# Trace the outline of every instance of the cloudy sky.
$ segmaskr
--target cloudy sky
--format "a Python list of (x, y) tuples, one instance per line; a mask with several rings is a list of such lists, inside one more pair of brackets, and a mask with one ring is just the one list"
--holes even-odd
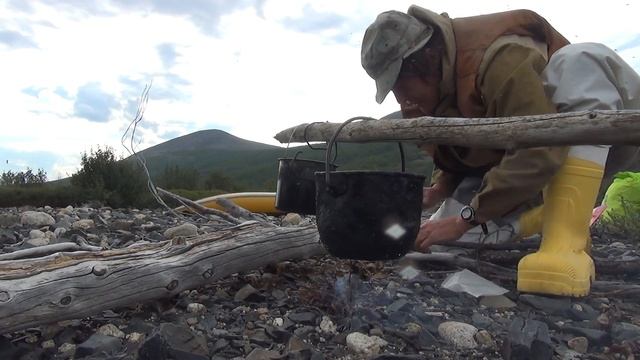
[[(246, 139), (274, 144), (273, 135), (284, 128), (311, 121), (340, 122), (355, 115), (382, 116), (397, 109), (392, 95), (381, 106), (374, 102), (374, 83), (361, 68), (359, 53), (364, 30), (379, 12), (391, 9), (406, 10), (411, 1), (331, 0), (0, 0), (0, 171), (44, 168), (52, 180), (72, 174), (78, 167), (81, 153), (97, 146), (111, 145), (118, 153), (126, 154), (119, 140), (135, 114), (138, 99), (146, 84), (153, 83), (144, 119), (140, 124), (138, 150), (178, 136), (205, 129), (221, 129)], [(579, 3), (559, 1), (453, 1), (424, 3), (436, 12), (448, 12), (451, 18), (528, 7), (541, 14), (572, 42), (601, 42), (613, 48), (639, 72), (640, 68), (640, 29), (637, 25), (640, 5), (634, 0), (583, 1)]]

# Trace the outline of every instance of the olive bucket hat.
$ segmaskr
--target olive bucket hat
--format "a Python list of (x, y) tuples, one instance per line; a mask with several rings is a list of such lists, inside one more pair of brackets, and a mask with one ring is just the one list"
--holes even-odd
[(377, 103), (382, 103), (386, 96), (392, 89), (400, 72), (403, 60), (427, 44), (433, 34), (433, 28), (409, 15), (398, 11), (388, 11), (380, 14), (376, 19), (367, 29), (364, 36), (361, 51), (361, 63), (366, 72), (375, 80), (377, 89), (376, 98)]

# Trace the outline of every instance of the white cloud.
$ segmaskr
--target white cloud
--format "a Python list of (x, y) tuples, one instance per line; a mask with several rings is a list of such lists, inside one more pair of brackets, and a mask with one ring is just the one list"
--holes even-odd
[[(98, 145), (109, 145), (121, 151), (120, 138), (133, 116), (137, 99), (145, 85), (154, 81), (144, 121), (138, 132), (142, 137), (140, 148), (157, 144), (168, 134), (183, 134), (203, 129), (220, 128), (246, 139), (274, 144), (273, 135), (285, 128), (309, 121), (342, 121), (355, 115), (382, 116), (397, 109), (392, 96), (381, 105), (374, 103), (374, 83), (361, 68), (359, 46), (364, 30), (379, 12), (390, 9), (406, 10), (411, 1), (348, 1), (338, 0), (316, 1), (279, 0), (265, 2), (261, 12), (250, 6), (234, 6), (215, 16), (190, 12), (182, 2), (174, 17), (170, 8), (143, 7), (106, 4), (97, 15), (89, 7), (53, 6), (46, 2), (32, 2), (32, 11), (18, 11), (0, 3), (0, 29), (20, 34), (22, 43), (36, 45), (32, 47), (0, 45), (0, 96), (3, 100), (0, 115), (3, 131), (0, 140), (5, 147), (18, 151), (48, 151), (59, 155), (48, 171), (63, 174), (78, 165), (80, 153)], [(605, 7), (601, 2), (513, 1), (492, 0), (433, 3), (433, 11), (447, 11), (453, 18), (527, 7), (538, 12), (573, 42), (588, 41), (602, 42), (614, 48), (630, 42), (638, 36), (635, 15), (640, 13), (638, 4), (628, 1), (608, 1)], [(96, 123), (74, 116), (74, 104), (80, 88), (89, 83), (99, 84), (99, 88), (114, 98), (108, 122)], [(640, 45), (620, 52), (631, 64), (640, 69)], [(319, 17), (317, 23), (305, 23), (304, 15)], [(206, 18), (211, 20), (211, 26), (205, 26)]]

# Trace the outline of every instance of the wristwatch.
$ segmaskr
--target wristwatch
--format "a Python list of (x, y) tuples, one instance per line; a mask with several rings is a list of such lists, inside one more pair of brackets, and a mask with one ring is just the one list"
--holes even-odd
[(468, 205), (463, 207), (460, 211), (460, 217), (466, 222), (473, 226), (477, 226), (480, 225), (484, 234), (488, 236), (488, 229), (485, 223), (479, 223), (476, 219), (476, 212), (474, 208)]
[(460, 217), (465, 221), (470, 224), (474, 226), (476, 226), (481, 225), (475, 219), (475, 214), (476, 216), (475, 209), (472, 207), (467, 205), (463, 207), (460, 211)]

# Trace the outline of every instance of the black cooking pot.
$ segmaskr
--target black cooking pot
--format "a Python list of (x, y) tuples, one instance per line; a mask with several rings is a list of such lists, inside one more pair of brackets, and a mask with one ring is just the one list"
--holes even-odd
[[(293, 158), (282, 158), (278, 159), (278, 172), (275, 205), (276, 209), (286, 212), (293, 212), (301, 214), (314, 215), (316, 210), (315, 198), (316, 194), (314, 172), (325, 170), (325, 162), (305, 159), (297, 159), (301, 152), (301, 150), (295, 154)], [(325, 150), (327, 148), (315, 147), (306, 141), (309, 148), (313, 150)], [(307, 129), (317, 121), (306, 125), (304, 129), (304, 138), (307, 139)], [(335, 170), (337, 166), (331, 163), (329, 166), (331, 170)]]
[[(298, 159), (297, 156), (302, 152), (298, 152), (293, 158), (282, 158), (278, 159), (279, 163), (275, 204), (276, 209), (287, 212), (292, 212), (313, 215), (316, 211), (316, 187), (314, 173), (325, 169), (325, 162), (312, 160)], [(331, 164), (330, 166), (331, 170), (335, 170), (337, 165)]]
[[(405, 173), (404, 154), (400, 144), (402, 167), (402, 172), (370, 171), (334, 171), (329, 166), (329, 162), (325, 161), (325, 171), (315, 173), (317, 224), (321, 242), (330, 254), (340, 258), (362, 260), (387, 260), (400, 258), (412, 248), (420, 226), (422, 206), (422, 195), (425, 176)], [(352, 121), (366, 118), (359, 117), (348, 120), (337, 129), (329, 142), (326, 159), (330, 158), (331, 148), (341, 129)]]

